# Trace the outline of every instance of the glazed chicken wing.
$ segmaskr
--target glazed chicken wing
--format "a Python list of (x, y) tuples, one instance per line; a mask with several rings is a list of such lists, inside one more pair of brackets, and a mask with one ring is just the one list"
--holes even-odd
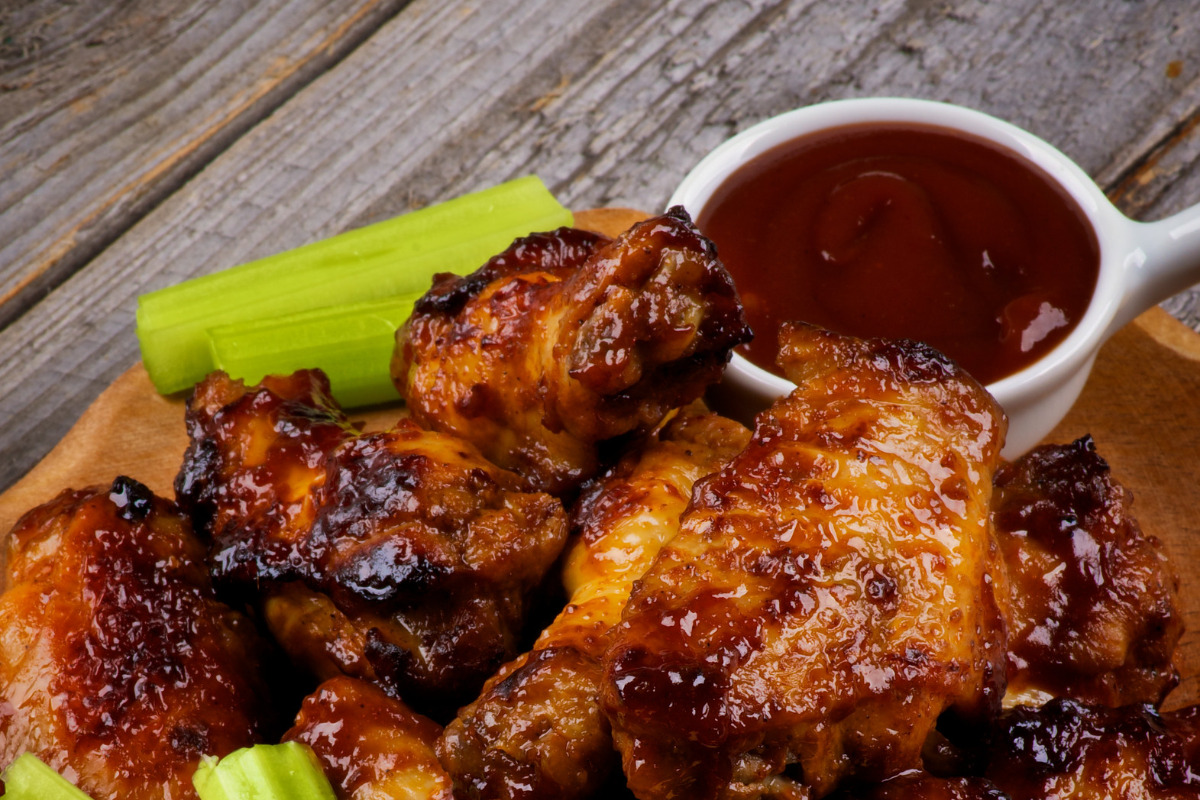
[(746, 445), (750, 431), (733, 421), (708, 412), (697, 402), (647, 438), (593, 485), (587, 487), (571, 521), (577, 536), (567, 553), (565, 575), (570, 602), (537, 640), (533, 651), (506, 665), (488, 684), (479, 698), (464, 709), (446, 728), (438, 753), (452, 774), (459, 800), (474, 798), (580, 800), (594, 795), (615, 764), (611, 733), (599, 705), (600, 662), (611, 627), (617, 623), (635, 579), (645, 571), (664, 542), (673, 537), (695, 481), (717, 469)]
[(1157, 539), (1143, 534), (1130, 512), (1131, 496), (1114, 478), (1088, 436), (1071, 444), (1043, 446), (997, 472), (993, 508), (996, 535), (1006, 563), (1011, 592), (1008, 656), (1008, 694), (1005, 704), (1040, 703), (1052, 697), (1065, 697), (1113, 706), (1140, 703), (1158, 704), (1179, 680), (1170, 660), (1183, 629), (1177, 594), (1177, 580)]
[(700, 236), (682, 208), (638, 224), (615, 240), (568, 228), (522, 239), (469, 277), (440, 276), (398, 335), (391, 373), (414, 418), (421, 424), (469, 439), (492, 461), (523, 476), (531, 487), (557, 493), (576, 486), (600, 470), (600, 445), (626, 433), (653, 428), (668, 411), (688, 403), (719, 378), (732, 348), (750, 337), (734, 287), (709, 241)]
[(24, 515), (9, 536), (6, 587), (0, 601), (0, 764), (6, 765), (28, 750), (95, 798), (174, 800), (196, 797), (190, 778), (203, 755), (221, 756), (262, 739), (270, 729), (269, 694), (261, 678), (262, 644), (248, 620), (215, 599), (204, 563), (205, 547), (193, 534), (187, 519), (170, 503), (129, 478), (118, 478), (110, 488), (63, 492), (57, 499)]
[(1200, 705), (1162, 714), (1146, 703), (1113, 708), (1057, 698), (1041, 706), (1017, 706), (1004, 711), (975, 742), (983, 775), (937, 776), (915, 770), (874, 785), (859, 785), (836, 794), (833, 800), (1200, 800)]
[(1058, 697), (1039, 705), (1017, 705), (1005, 710), (972, 745), (981, 776), (936, 777), (925, 773), (906, 774), (879, 784), (837, 794), (836, 800), (1119, 800), (1200, 800), (1200, 705), (1163, 713), (1147, 702), (1113, 707)]
[(328, 384), (320, 372), (301, 372), (287, 378), (273, 378), (251, 389), (216, 372), (199, 385), (187, 412), (192, 441), (176, 487), (182, 502), (210, 524), (216, 578), (249, 594), (260, 592), (265, 622), (285, 650), (323, 679), (340, 673), (364, 678), (433, 710), (471, 697), (500, 664), (515, 655), (529, 595), (561, 552), (568, 524), (560, 502), (547, 495), (520, 491), (518, 477), (487, 462), (472, 445), (451, 436), (427, 431), (404, 419), (386, 432), (357, 434), (328, 398)]
[(1137, 704), (1114, 708), (1086, 704), (1059, 698), (1038, 707), (1022, 706), (1007, 710), (996, 725), (986, 775), (1013, 800), (1197, 800), (1200, 796), (1200, 706), (1162, 714), (1149, 705)]
[(357, 679), (341, 676), (326, 681), (304, 701), (293, 727), (285, 734), (284, 739), (303, 742), (313, 748), (339, 800), (454, 800), (450, 779), (437, 760), (433, 746), (442, 729), (435, 722), (411, 711), (404, 703), (371, 684)]
[(190, 442), (174, 487), (179, 504), (193, 517), (200, 531), (212, 535), (217, 579), (232, 585), (251, 586), (291, 576), (293, 565), (303, 560), (301, 548), (315, 516), (313, 488), (324, 480), (325, 456), (357, 433), (331, 396), (325, 375), (315, 371), (300, 371), (288, 376), (267, 376), (258, 387), (248, 387), (218, 371), (196, 385), (188, 402), (185, 419)]
[(728, 466), (698, 483), (678, 533), (636, 585), (603, 663), (602, 699), (631, 789), (642, 800), (681, 798), (792, 797), (827, 795), (846, 775), (874, 781), (920, 765), (921, 746), (944, 710), (963, 718), (995, 712), (1004, 689), (1004, 628), (991, 580), (999, 564), (988, 520), (988, 502), (1005, 426), (1002, 412), (983, 388), (940, 354), (915, 342), (861, 341), (798, 324), (783, 329), (781, 364), (798, 389), (758, 417), (752, 442)]

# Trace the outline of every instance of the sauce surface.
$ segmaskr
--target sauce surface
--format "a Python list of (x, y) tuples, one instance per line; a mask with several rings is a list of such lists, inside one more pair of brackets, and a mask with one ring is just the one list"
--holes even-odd
[(890, 123), (837, 128), (787, 143), (754, 159), (727, 179), (697, 218), (698, 227), (717, 244), (719, 254), (738, 286), (755, 339), (740, 349), (751, 361), (774, 372), (779, 324), (798, 319), (856, 336), (918, 339), (942, 350), (982, 382), (991, 383), (1032, 363), (1066, 337), (1085, 311), (1096, 282), (1100, 254), (1095, 236), (1076, 202), (1036, 166), (997, 145), (933, 126)]

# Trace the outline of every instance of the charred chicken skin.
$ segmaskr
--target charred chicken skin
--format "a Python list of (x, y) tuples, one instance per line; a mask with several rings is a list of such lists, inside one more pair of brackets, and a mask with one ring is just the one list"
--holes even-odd
[(616, 764), (611, 734), (599, 704), (601, 661), (611, 627), (618, 622), (633, 583), (649, 565), (663, 544), (676, 533), (695, 480), (716, 470), (746, 445), (750, 432), (740, 424), (706, 411), (698, 401), (645, 439), (606, 474), (585, 489), (572, 519), (573, 543), (566, 555), (565, 582), (570, 595), (567, 606), (537, 640), (533, 651), (506, 665), (488, 684), (479, 698), (464, 709), (448, 726), (439, 744), (439, 756), (453, 775), (459, 800), (478, 798), (581, 800), (593, 796)]
[(333, 787), (338, 800), (454, 800), (450, 779), (437, 760), (433, 747), (442, 728), (429, 718), (414, 713), (402, 702), (373, 685), (358, 679), (341, 676), (326, 681), (304, 701), (293, 727), (285, 734), (284, 739), (303, 742), (313, 749)]
[(991, 726), (983, 776), (939, 777), (920, 772), (907, 773), (873, 786), (861, 786), (836, 794), (836, 800), (1196, 800), (1200, 797), (1200, 705), (1161, 714), (1148, 704), (1135, 704), (1114, 708), (1058, 698), (1039, 707), (1020, 706), (1006, 710)]
[(204, 561), (205, 547), (175, 506), (129, 478), (118, 478), (111, 487), (67, 492), (24, 515), (7, 542), (6, 585), (0, 603), (0, 763), (7, 764), (29, 750), (93, 797), (132, 800), (176, 800), (196, 797), (190, 778), (203, 755), (222, 755), (262, 740), (271, 730), (269, 694), (261, 677), (262, 644), (249, 620), (215, 599)]
[(567, 519), (559, 501), (547, 495), (521, 491), (518, 477), (490, 464), (467, 441), (422, 429), (407, 419), (385, 432), (357, 434), (329, 398), (323, 373), (302, 372), (249, 388), (216, 372), (198, 386), (187, 413), (192, 442), (176, 487), (184, 505), (211, 526), (215, 577), (222, 583), (259, 597), (266, 623), (283, 648), (322, 679), (342, 673), (372, 681), (394, 694), (414, 694), (427, 710), (469, 698), (498, 666), (515, 654), (529, 595), (558, 556), (565, 542)]
[(987, 777), (1013, 800), (1195, 800), (1200, 797), (1200, 705), (1161, 714), (1148, 704), (1136, 704), (1115, 708), (1085, 704), (1069, 699), (1054, 699), (1040, 707), (1022, 706), (1005, 711), (992, 738)]
[[(362, 433), (335, 404), (319, 371), (272, 377), (251, 388), (217, 372), (197, 386), (186, 411), (191, 443), (176, 483), (179, 507), (123, 477), (108, 488), (68, 492), (24, 517), (10, 536), (0, 620), (0, 765), (29, 750), (97, 798), (194, 798), (190, 777), (199, 759), (274, 737), (278, 713), (264, 683), (264, 649), (248, 619), (217, 601), (214, 586), (250, 604), (294, 660), (325, 681), (305, 702), (286, 737), (312, 746), (341, 800), (581, 800), (613, 790), (618, 761), (637, 798), (840, 800), (1200, 799), (1200, 706), (1161, 714), (1155, 708), (1178, 679), (1169, 659), (1182, 630), (1175, 578), (1156, 539), (1143, 535), (1129, 513), (1130, 499), (1088, 440), (1042, 449), (997, 471), (1005, 421), (987, 392), (941, 355), (915, 342), (863, 341), (800, 324), (784, 326), (780, 366), (800, 388), (759, 417), (754, 433), (691, 402), (718, 378), (732, 348), (750, 337), (731, 279), (681, 208), (611, 238), (570, 228), (523, 238), (468, 277), (440, 276), (398, 335), (391, 372), (413, 415), (386, 432)], [(512, 660), (533, 593), (562, 550), (569, 522), (556, 495), (576, 498), (563, 576), (570, 601), (526, 654)], [(445, 730), (399, 699), (439, 714), (474, 696)]]
[(214, 572), (219, 581), (247, 587), (291, 577), (297, 564), (303, 560), (302, 546), (315, 517), (313, 488), (324, 479), (325, 456), (358, 433), (330, 395), (327, 379), (317, 371), (299, 371), (289, 376), (269, 376), (254, 388), (217, 371), (195, 386), (184, 416), (190, 442), (174, 486), (177, 500), (196, 522), (198, 530), (209, 534), (213, 539)]
[(1113, 706), (1161, 702), (1179, 680), (1170, 658), (1184, 629), (1177, 596), (1177, 580), (1157, 539), (1143, 534), (1130, 512), (1131, 496), (1114, 478), (1089, 437), (1067, 445), (1046, 445), (1001, 468), (996, 477), (993, 516), (997, 538), (1006, 563), (1011, 592), (1009, 627), (1007, 704), (1040, 703), (1054, 696)]
[(452, 433), (476, 444), (490, 460), (523, 476), (530, 487), (558, 494), (577, 486), (600, 471), (602, 445), (625, 434), (652, 429), (668, 412), (694, 399), (719, 378), (732, 348), (750, 337), (736, 292), (711, 243), (699, 234), (682, 208), (637, 224), (615, 240), (569, 228), (521, 239), (470, 276), (440, 275), (398, 334), (391, 374), (414, 419), (424, 426)]
[(992, 582), (1000, 563), (989, 528), (988, 503), (1005, 427), (1004, 414), (981, 386), (938, 353), (914, 342), (859, 341), (801, 324), (782, 329), (781, 365), (799, 388), (758, 417), (752, 443), (723, 469), (698, 483), (680, 529), (637, 584), (603, 661), (602, 698), (631, 790), (641, 799), (824, 796), (846, 776), (875, 781), (920, 765), (921, 748), (942, 712), (951, 710), (964, 719), (996, 712), (1004, 686), (1004, 626)]

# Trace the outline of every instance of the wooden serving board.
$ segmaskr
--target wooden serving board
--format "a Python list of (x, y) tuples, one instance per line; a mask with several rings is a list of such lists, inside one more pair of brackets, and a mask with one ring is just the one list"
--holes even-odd
[[(1070, 414), (1050, 435), (1047, 441), (1066, 442), (1090, 432), (1117, 478), (1134, 492), (1134, 510), (1144, 530), (1163, 541), (1179, 575), (1187, 631), (1175, 655), (1183, 680), (1166, 704), (1172, 707), (1200, 702), (1200, 511), (1200, 358), (1200, 337), (1157, 307), (1141, 316), (1114, 336), (1099, 353), (1090, 381)], [(158, 396), (141, 364), (134, 365), (101, 394), (54, 449), (20, 481), (0, 496), (0, 531), (8, 531), (23, 512), (54, 497), (63, 489), (110, 483), (118, 474), (130, 475), (161, 495), (171, 496), (173, 479), (188, 441), (183, 422), (184, 398)], [(612, 235), (645, 215), (624, 208), (579, 212), (575, 224)], [(400, 406), (375, 409), (357, 416), (369, 429), (388, 427), (404, 412)]]

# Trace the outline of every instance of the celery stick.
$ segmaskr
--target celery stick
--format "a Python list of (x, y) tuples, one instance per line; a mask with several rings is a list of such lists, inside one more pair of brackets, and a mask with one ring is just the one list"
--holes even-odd
[(537, 177), (529, 176), (289, 251), (143, 295), (138, 301), (137, 328), (144, 363), (159, 392), (170, 393), (187, 388), (213, 369), (205, 329), (327, 307), (426, 291), (434, 274), (441, 272), (467, 273), (510, 244), (515, 237), (572, 223), (572, 215), (555, 200)]
[(287, 374), (299, 369), (318, 367), (329, 376), (334, 396), (343, 407), (350, 408), (395, 401), (401, 399), (388, 373), (396, 330), (410, 315), (413, 305), (422, 293), (412, 293), (397, 298), (338, 306), (279, 317), (216, 327), (207, 331), (213, 364), (233, 377), (257, 384), (266, 374)]
[(4, 800), (92, 800), (89, 796), (61, 776), (32, 753), (26, 752), (13, 761), (0, 775), (5, 784), (5, 793), (0, 797)]
[(332, 788), (311, 748), (302, 743), (293, 741), (275, 745), (256, 745), (236, 751), (219, 760), (210, 757), (203, 760), (193, 776), (193, 784), (201, 800), (336, 800)]

